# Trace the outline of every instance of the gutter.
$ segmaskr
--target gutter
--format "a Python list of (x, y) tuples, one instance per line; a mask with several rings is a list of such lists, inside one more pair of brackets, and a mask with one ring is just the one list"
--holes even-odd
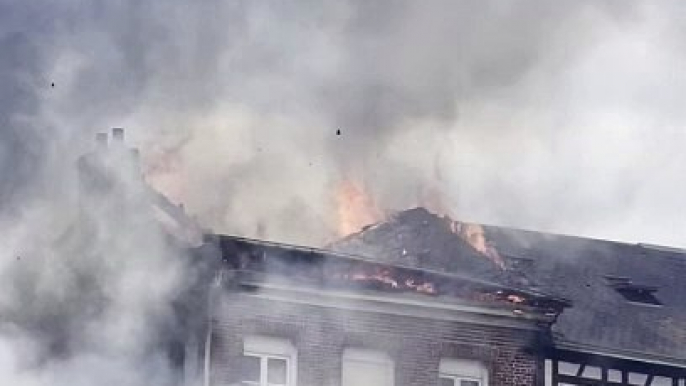
[(420, 317), (443, 320), (531, 330), (540, 330), (539, 322), (549, 322), (548, 317), (528, 312), (518, 314), (514, 312), (515, 308), (497, 308), (475, 303), (469, 304), (453, 301), (437, 301), (433, 298), (423, 299), (419, 297), (383, 295), (359, 291), (353, 292), (328, 289), (324, 290), (293, 285), (241, 280), (237, 285), (250, 289), (259, 289), (259, 291), (238, 291), (244, 295), (282, 302), (319, 306), (336, 309), (380, 313), (403, 316)]

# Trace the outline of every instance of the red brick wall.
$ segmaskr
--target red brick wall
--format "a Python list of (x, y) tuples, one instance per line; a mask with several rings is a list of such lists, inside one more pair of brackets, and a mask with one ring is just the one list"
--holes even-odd
[(213, 332), (211, 360), (211, 385), (229, 385), (237, 381), (233, 370), (242, 351), (242, 337), (250, 334), (276, 336), (291, 340), (298, 350), (298, 386), (335, 386), (340, 384), (341, 372), (341, 356), (345, 347), (361, 347), (385, 351), (395, 360), (396, 386), (418, 386), (437, 385), (438, 365), (441, 357), (449, 357), (480, 360), (490, 368), (490, 386), (535, 386), (536, 358), (522, 350), (532, 342), (534, 333), (524, 330), (467, 324), (421, 318), (356, 311), (345, 311), (317, 306), (289, 304), (227, 292), (221, 299), (213, 314)]

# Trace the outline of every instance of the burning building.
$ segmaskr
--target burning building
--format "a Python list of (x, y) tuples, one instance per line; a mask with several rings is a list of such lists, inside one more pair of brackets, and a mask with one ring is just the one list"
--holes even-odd
[[(653, 385), (683, 385), (686, 365), (684, 326), (686, 306), (683, 295), (686, 287), (681, 279), (686, 271), (686, 251), (640, 244), (630, 244), (546, 234), (513, 229), (465, 224), (434, 215), (422, 208), (400, 212), (389, 220), (343, 239), (331, 246), (333, 250), (372, 256), (382, 260), (494, 280), (518, 288), (526, 288), (569, 300), (567, 305), (550, 326), (550, 345), (537, 347), (538, 362), (537, 383), (543, 385), (610, 385), (614, 384)], [(459, 251), (463, 240), (471, 247), (471, 254)]]
[(202, 255), (220, 257), (209, 294), (208, 314), (201, 333), (197, 333), (186, 360), (196, 372), (189, 379), (203, 378), (206, 385), (449, 385), (472, 386), (501, 385), (683, 385), (686, 374), (686, 329), (686, 303), (683, 296), (686, 286), (678, 279), (686, 273), (686, 259), (681, 251), (461, 223), (418, 208), (400, 213), (318, 250), (223, 235), (207, 235)]
[[(686, 275), (686, 257), (683, 251), (546, 234), (460, 222), (419, 208), (396, 213), (385, 221), (372, 224), (321, 249), (208, 233), (199, 238), (199, 229), (177, 207), (150, 190), (155, 216), (177, 249), (184, 250), (192, 283), (178, 292), (172, 332), (162, 341), (186, 385), (358, 386), (411, 385), (472, 386), (595, 385), (684, 386), (686, 377), (686, 285), (680, 279)], [(117, 150), (105, 156), (88, 156), (80, 161), (83, 190), (107, 190), (113, 157), (119, 157)], [(347, 191), (358, 201), (355, 189)]]

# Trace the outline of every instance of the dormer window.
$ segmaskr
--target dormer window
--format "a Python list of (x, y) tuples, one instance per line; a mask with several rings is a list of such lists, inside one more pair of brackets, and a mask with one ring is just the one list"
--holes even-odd
[(632, 279), (626, 277), (606, 276), (605, 278), (610, 286), (626, 300), (631, 303), (644, 305), (661, 306), (662, 304), (656, 297), (654, 294), (658, 289), (659, 287), (635, 284), (630, 280)]
[(656, 298), (654, 294), (658, 289), (655, 287), (643, 286), (632, 284), (628, 284), (619, 287), (615, 287), (615, 290), (623, 296), (628, 302), (635, 303), (653, 305), (659, 306), (663, 304)]

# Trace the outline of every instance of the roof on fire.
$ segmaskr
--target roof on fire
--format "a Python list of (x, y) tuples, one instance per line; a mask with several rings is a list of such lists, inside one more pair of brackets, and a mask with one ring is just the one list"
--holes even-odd
[(385, 261), (358, 255), (324, 249), (298, 246), (227, 235), (206, 235), (206, 243), (218, 246), (226, 268), (240, 274), (242, 282), (251, 283), (287, 281), (296, 282), (303, 287), (312, 286), (320, 287), (325, 283), (327, 290), (352, 289), (360, 293), (381, 291), (394, 296), (405, 296), (408, 301), (417, 296), (432, 302), (455, 301), (468, 303), (479, 307), (508, 309), (515, 316), (528, 318), (538, 314), (543, 320), (549, 320), (559, 313), (562, 308), (569, 305), (568, 300), (528, 288), (509, 285), (500, 280), (491, 280), (454, 272), (438, 271), (425, 267), (411, 266), (397, 262)]
[[(387, 221), (366, 228), (329, 246), (334, 250), (360, 254), (384, 261), (395, 262), (502, 281), (515, 281), (535, 289), (571, 300), (572, 306), (564, 310), (553, 327), (556, 345), (584, 351), (673, 364), (686, 364), (686, 258), (684, 252), (672, 249), (556, 235), (491, 226), (483, 226), (483, 233), (488, 243), (494, 247), (505, 262), (506, 270), (501, 270), (445, 226), (445, 219), (420, 208), (397, 213)], [(617, 281), (654, 295), (661, 305), (649, 304), (628, 300), (617, 289)]]

